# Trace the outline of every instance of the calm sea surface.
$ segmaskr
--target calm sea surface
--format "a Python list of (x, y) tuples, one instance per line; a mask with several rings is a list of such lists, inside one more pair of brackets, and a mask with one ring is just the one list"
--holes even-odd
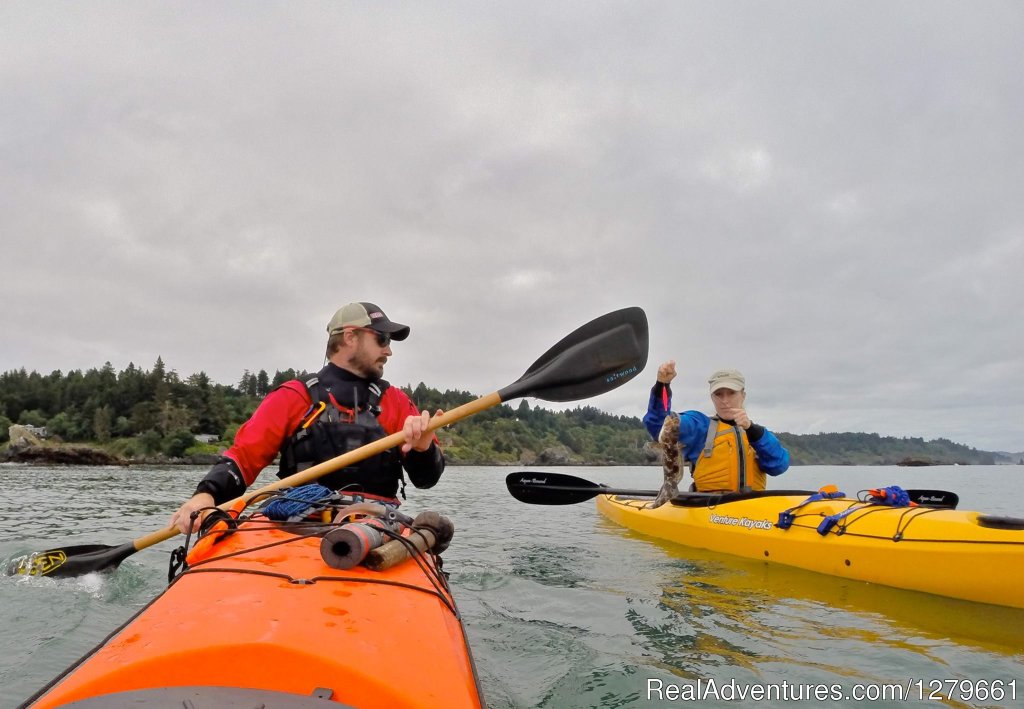
[[(508, 496), (503, 479), (513, 468), (452, 467), (433, 490), (410, 489), (405, 511), (437, 510), (453, 519), (458, 531), (444, 559), (469, 636), (489, 707), (655, 707), (692, 703), (647, 697), (649, 680), (685, 688), (712, 681), (722, 690), (734, 680), (739, 685), (878, 685), (920, 680), (1015, 681), (1016, 700), (964, 701), (962, 692), (945, 706), (1024, 706), (1024, 611), (953, 600), (848, 581), (677, 546), (637, 535), (600, 518), (591, 502), (561, 507), (529, 506)], [(49, 546), (93, 543), (120, 544), (160, 528), (205, 471), (199, 468), (91, 468), (0, 465), (4, 504), (0, 508), (0, 562)], [(132, 555), (114, 574), (59, 580), (0, 576), (0, 707), (14, 707), (106, 636), (163, 588), (171, 542)], [(960, 508), (1023, 517), (1024, 467), (902, 467), (797, 467), (772, 482), (775, 487), (814, 488), (831, 481), (848, 493), (882, 485), (953, 490), (961, 495)], [(614, 486), (655, 489), (660, 483), (660, 467), (632, 468), (550, 468)], [(806, 701), (806, 706), (854, 706), (853, 701)], [(751, 706), (752, 702), (722, 700), (709, 706)], [(792, 702), (760, 701), (756, 706), (781, 707)], [(881, 701), (876, 706), (906, 706), (905, 702)]]

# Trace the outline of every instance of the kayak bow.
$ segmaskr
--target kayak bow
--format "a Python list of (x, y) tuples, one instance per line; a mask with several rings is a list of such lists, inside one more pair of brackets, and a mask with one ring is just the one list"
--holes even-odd
[[(376, 571), (353, 564), (394, 544), (405, 552), (411, 538), (436, 540), (432, 530), (416, 531), (391, 521), (407, 542), (390, 540), (378, 517), (358, 519), (340, 526), (316, 520), (299, 523), (274, 522), (257, 512), (238, 521), (236, 530), (213, 531), (191, 548), (185, 568), (162, 594), (101, 644), (23, 706), (38, 709), (70, 705), (76, 707), (252, 707), (481, 707), (482, 702), (471, 654), (455, 602), (435, 553), (417, 553), (392, 567)], [(334, 506), (348, 514), (356, 507)]]

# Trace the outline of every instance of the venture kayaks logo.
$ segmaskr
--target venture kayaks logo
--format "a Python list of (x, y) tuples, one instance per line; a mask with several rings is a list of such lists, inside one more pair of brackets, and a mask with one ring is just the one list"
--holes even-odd
[(713, 524), (729, 526), (739, 526), (747, 529), (760, 530), (769, 530), (774, 527), (774, 523), (770, 520), (764, 519), (755, 520), (744, 517), (739, 517), (725, 516), (712, 513), (708, 520)]

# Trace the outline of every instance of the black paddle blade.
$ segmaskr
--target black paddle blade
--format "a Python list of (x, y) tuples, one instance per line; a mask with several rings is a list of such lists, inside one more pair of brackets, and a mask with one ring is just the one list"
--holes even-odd
[(601, 486), (589, 482), (589, 487), (570, 486), (568, 490), (565, 485), (558, 485), (558, 475), (536, 472), (518, 472), (510, 474), (506, 477), (506, 486), (513, 497), (522, 502), (530, 504), (549, 505), (574, 504), (591, 499), (600, 494)]
[(644, 497), (657, 497), (658, 490), (625, 490), (615, 489), (570, 475), (553, 473), (524, 471), (509, 474), (506, 478), (506, 486), (513, 497), (522, 502), (539, 505), (567, 505), (586, 501), (602, 494), (614, 494)]
[[(537, 471), (522, 471), (509, 474), (506, 478), (506, 486), (513, 497), (522, 502), (539, 505), (568, 505), (586, 501), (601, 495), (620, 495), (630, 497), (657, 497), (659, 490), (634, 490), (613, 488), (571, 475)], [(812, 495), (815, 491), (795, 490), (768, 490), (742, 493), (677, 493), (672, 501), (675, 506), (696, 507), (762, 497)], [(912, 489), (906, 491), (912, 501), (922, 506), (947, 509), (955, 509), (959, 501), (957, 493), (942, 490)]]
[(136, 551), (132, 542), (115, 547), (104, 545), (83, 545), (37, 552), (10, 562), (6, 570), (7, 575), (32, 575), (54, 577), (72, 577), (113, 568)]
[(956, 509), (959, 502), (959, 498), (957, 494), (953, 492), (940, 490), (918, 489), (908, 489), (907, 492), (911, 501), (916, 503), (921, 506), (948, 509)]
[(591, 397), (612, 390), (633, 378), (643, 370), (647, 362), (649, 337), (647, 317), (640, 307), (631, 307), (608, 313), (582, 326), (564, 338), (533, 363), (519, 380), (498, 391), (502, 402), (517, 397), (530, 396), (552, 402), (573, 401)]

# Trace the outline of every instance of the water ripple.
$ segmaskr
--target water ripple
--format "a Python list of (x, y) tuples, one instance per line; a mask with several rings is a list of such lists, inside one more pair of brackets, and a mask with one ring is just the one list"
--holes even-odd
[[(722, 683), (817, 683), (894, 682), (913, 677), (1017, 680), (1018, 692), (1024, 692), (1024, 611), (975, 604), (864, 584), (678, 546), (632, 534), (598, 516), (592, 504), (541, 508), (515, 502), (503, 490), (504, 469), (452, 468), (431, 491), (411, 490), (405, 512), (435, 509), (455, 521), (456, 535), (444, 558), (489, 705), (494, 709), (529, 707), (646, 707), (660, 705), (647, 696), (648, 683), (683, 683), (712, 679)], [(105, 637), (164, 588), (171, 542), (134, 554), (114, 572), (75, 579), (48, 579), (1, 576), (0, 685), (16, 704)], [(0, 508), (0, 560), (61, 544), (119, 544), (163, 527), (170, 513), (192, 490), (203, 469), (45, 468), (1, 466), (6, 493), (19, 503)], [(657, 468), (602, 469), (567, 471), (622, 487), (657, 487)], [(942, 481), (928, 487), (958, 488), (954, 481)], [(783, 702), (759, 703), (762, 707), (783, 707)], [(986, 488), (975, 484), (970, 491), (976, 496)], [(851, 469), (843, 475), (878, 473)], [(987, 471), (970, 470), (973, 480)]]

